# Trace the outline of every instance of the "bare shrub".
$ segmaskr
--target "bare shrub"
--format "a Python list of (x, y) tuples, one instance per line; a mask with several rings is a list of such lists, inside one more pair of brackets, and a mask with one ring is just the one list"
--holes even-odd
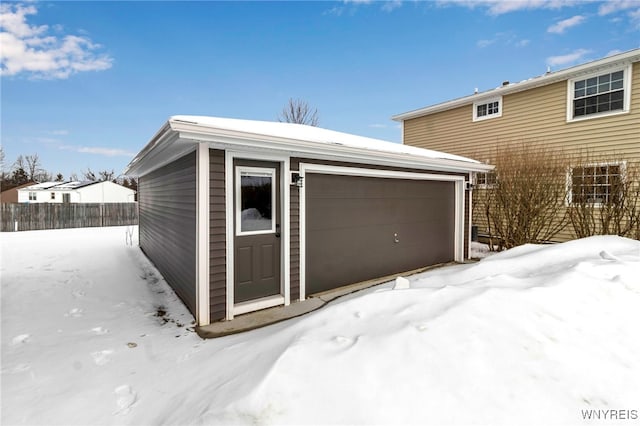
[(496, 182), (479, 191), (477, 207), (485, 217), (491, 239), (490, 244), (494, 249), (497, 244), (499, 249), (513, 247), (527, 243), (537, 243), (549, 241), (568, 224), (568, 216), (565, 204), (567, 187), (565, 175), (569, 162), (563, 152), (552, 150), (542, 145), (525, 142), (515, 145), (511, 145), (497, 150), (494, 163), (497, 177)]
[(571, 188), (568, 211), (570, 222), (576, 237), (581, 238), (593, 235), (616, 235), (640, 239), (640, 165), (636, 163), (630, 163), (609, 157), (594, 157), (587, 154), (579, 157), (569, 171)]

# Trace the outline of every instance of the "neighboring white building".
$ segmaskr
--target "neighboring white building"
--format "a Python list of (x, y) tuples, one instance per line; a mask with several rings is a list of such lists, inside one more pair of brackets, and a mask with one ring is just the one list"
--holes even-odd
[(18, 190), (18, 203), (122, 203), (135, 201), (135, 191), (118, 184), (108, 181), (99, 182), (95, 181), (80, 182), (76, 181), (72, 182), (45, 182), (29, 186)]

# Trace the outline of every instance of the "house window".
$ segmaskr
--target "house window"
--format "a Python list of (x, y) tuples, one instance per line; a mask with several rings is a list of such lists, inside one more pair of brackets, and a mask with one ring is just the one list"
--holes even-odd
[(473, 121), (479, 121), (492, 118), (501, 117), (502, 113), (502, 98), (500, 97), (473, 103)]
[(569, 93), (570, 105), (568, 105), (568, 121), (576, 120), (605, 115), (627, 112), (630, 98), (628, 93), (629, 83), (630, 68), (626, 68), (590, 76), (586, 78), (569, 80)]
[(619, 194), (620, 188), (623, 178), (623, 165), (618, 163), (612, 164), (602, 164), (572, 167), (570, 173), (570, 180), (571, 184), (570, 199), (571, 203), (606, 204), (616, 202), (616, 198)]
[(37, 199), (37, 193), (35, 192), (29, 192), (29, 201), (36, 201)]
[(63, 203), (70, 203), (70, 194), (68, 193), (63, 193), (62, 195), (63, 199)]
[(50, 196), (51, 198), (51, 200), (55, 200), (55, 192), (51, 192)]
[(476, 174), (476, 186), (479, 188), (489, 188), (495, 185), (496, 181), (496, 174), (494, 170), (489, 172), (480, 172)]

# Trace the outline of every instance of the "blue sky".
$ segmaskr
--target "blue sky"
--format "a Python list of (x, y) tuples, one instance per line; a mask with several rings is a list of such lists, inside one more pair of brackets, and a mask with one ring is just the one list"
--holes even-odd
[(4, 2), (0, 4), (1, 106), (1, 137), (7, 171), (19, 154), (39, 154), (44, 169), (67, 176), (87, 170), (114, 170), (118, 174), (171, 115), (191, 114), (274, 121), (290, 97), (303, 99), (318, 109), (321, 127), (392, 141), (401, 141), (399, 125), (389, 119), (393, 115), (499, 86), (503, 80), (518, 81), (555, 70), (640, 47), (640, 1), (482, 0), (468, 1), (225, 2)]

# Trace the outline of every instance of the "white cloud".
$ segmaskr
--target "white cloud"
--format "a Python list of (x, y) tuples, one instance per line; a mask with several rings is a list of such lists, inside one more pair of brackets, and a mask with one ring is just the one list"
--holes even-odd
[(501, 32), (494, 34), (493, 38), (489, 39), (482, 39), (477, 41), (476, 44), (479, 48), (485, 48), (494, 44), (499, 43), (500, 45), (513, 46), (520, 48), (525, 47), (531, 42), (527, 39), (520, 39), (517, 34), (510, 31), (506, 32)]
[(562, 66), (574, 63), (584, 58), (584, 56), (592, 51), (585, 49), (579, 49), (568, 54), (556, 56), (548, 57), (546, 61), (548, 66)]
[(378, 123), (374, 123), (369, 125), (370, 128), (386, 128), (389, 127), (385, 124)]
[(389, 1), (385, 1), (381, 9), (386, 12), (390, 12), (402, 6), (402, 0), (391, 0)]
[(587, 19), (581, 15), (577, 15), (570, 18), (562, 20), (551, 26), (547, 30), (548, 33), (562, 34), (568, 29), (574, 27), (583, 23)]
[(135, 153), (121, 149), (112, 148), (96, 147), (90, 147), (71, 145), (61, 145), (59, 148), (63, 150), (76, 152), (93, 154), (105, 156), (112, 157), (120, 156), (131, 157), (135, 155)]
[(639, 6), (638, 0), (609, 0), (600, 6), (598, 11), (599, 15), (604, 16), (613, 13), (634, 8), (638, 8)]
[(477, 44), (477, 46), (481, 48), (485, 48), (495, 43), (496, 40), (494, 39), (491, 40), (485, 39), (481, 40), (478, 40), (476, 44)]
[[(112, 66), (113, 59), (106, 54), (94, 54), (101, 46), (92, 42), (88, 37), (72, 35), (57, 36), (48, 34), (50, 29), (47, 25), (37, 26), (30, 25), (27, 21), (27, 16), (36, 14), (37, 10), (34, 5), (8, 4), (0, 4), (0, 44), (2, 48), (0, 52), (0, 75), (9, 76), (25, 73), (33, 77), (48, 79), (65, 79), (76, 72), (105, 70)], [(54, 25), (54, 30), (60, 32), (62, 27)]]
[(640, 8), (637, 9), (637, 10), (629, 12), (628, 15), (632, 23), (636, 29), (640, 29)]
[(494, 15), (500, 15), (516, 11), (540, 9), (560, 9), (560, 8), (573, 5), (579, 2), (578, 0), (440, 0), (438, 3), (442, 5), (454, 4), (471, 8), (479, 7), (486, 8), (489, 14)]
[(49, 134), (54, 135), (62, 136), (69, 135), (69, 131), (68, 130), (60, 129), (58, 130), (53, 130), (49, 132)]

